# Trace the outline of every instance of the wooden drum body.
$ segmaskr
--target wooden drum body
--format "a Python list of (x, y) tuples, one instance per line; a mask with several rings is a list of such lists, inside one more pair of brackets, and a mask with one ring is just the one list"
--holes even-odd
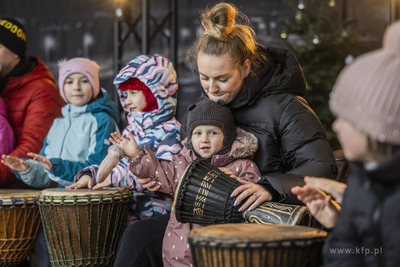
[(128, 188), (123, 190), (103, 189), (98, 190), (84, 189), (73, 190), (61, 189), (46, 189), (41, 192), (38, 200), (38, 204), (42, 218), (46, 239), (47, 246), (49, 250), (50, 258), (52, 266), (112, 266), (116, 255), (116, 251), (126, 225), (126, 220), (128, 209), (128, 205), (132, 198), (132, 191)]
[(40, 215), (39, 210), (36, 204), (36, 197), (40, 191), (32, 190), (1, 189), (0, 192), (0, 266), (16, 266), (20, 263), (26, 260), (29, 253), (32, 248), (38, 231), (41, 225)]
[(238, 224), (225, 224), (205, 226), (193, 230), (189, 233), (188, 238), (191, 248), (192, 255), (195, 266), (200, 267), (275, 267), (318, 267), (321, 263), (321, 248), (328, 233), (317, 229), (301, 226), (251, 224), (240, 223)]
[[(310, 225), (311, 216), (306, 206), (291, 205), (273, 202), (264, 202), (254, 210), (239, 212), (240, 205), (233, 207), (236, 197), (229, 197), (233, 191), (242, 184), (236, 180), (233, 179), (217, 168), (200, 158), (192, 162), (186, 169), (177, 187), (174, 205), (175, 214), (178, 221), (184, 223), (194, 223), (202, 225), (248, 222), (262, 224)], [(247, 199), (241, 202), (245, 203)]]

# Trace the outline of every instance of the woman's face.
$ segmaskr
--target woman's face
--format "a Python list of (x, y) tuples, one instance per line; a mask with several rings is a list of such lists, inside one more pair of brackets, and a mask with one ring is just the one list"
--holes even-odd
[(205, 54), (201, 52), (198, 55), (197, 61), (201, 84), (208, 96), (213, 101), (222, 100), (227, 104), (231, 102), (241, 93), (243, 81), (249, 74), (251, 65), (250, 60), (247, 59), (241, 69), (238, 64), (233, 64), (232, 59), (229, 53), (227, 53), (218, 56)]
[(333, 122), (332, 128), (336, 133), (342, 148), (345, 158), (350, 161), (354, 161), (358, 162), (363, 163), (371, 162), (371, 154), (368, 147), (368, 139), (366, 135), (362, 132), (356, 129), (351, 123), (344, 119), (338, 118)]

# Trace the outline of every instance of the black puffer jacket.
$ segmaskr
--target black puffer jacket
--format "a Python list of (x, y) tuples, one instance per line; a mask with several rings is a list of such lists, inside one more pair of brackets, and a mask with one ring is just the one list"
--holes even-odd
[(366, 266), (370, 267), (375, 266), (400, 266), (400, 233), (399, 229), (400, 215), (400, 171), (399, 167), (400, 157), (400, 151), (389, 160), (383, 163), (377, 168), (371, 171), (367, 171), (363, 166), (354, 164), (352, 167), (353, 172), (348, 181), (348, 186), (345, 192), (342, 208), (342, 212), (336, 226), (324, 246), (323, 253), (325, 266), (339, 266), (344, 267), (351, 266)]
[[(296, 204), (302, 204), (290, 191), (293, 186), (304, 185), (303, 179), (305, 175), (330, 178), (334, 178), (337, 171), (336, 165), (332, 150), (327, 142), (324, 130), (321, 123), (304, 98), (306, 85), (302, 70), (295, 56), (289, 51), (274, 47), (265, 48), (259, 47), (261, 53), (266, 54), (267, 60), (263, 63), (264, 67), (258, 74), (258, 78), (248, 81), (245, 91), (229, 104), (235, 119), (236, 126), (252, 133), (259, 139), (259, 148), (255, 155), (254, 159), (263, 176), (259, 183), (265, 187), (271, 194), (274, 201), (278, 201)], [(186, 134), (186, 122), (184, 116), (181, 129), (184, 138)]]

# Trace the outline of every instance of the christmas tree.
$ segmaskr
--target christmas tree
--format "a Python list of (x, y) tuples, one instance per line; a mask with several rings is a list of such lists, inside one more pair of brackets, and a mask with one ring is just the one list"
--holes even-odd
[[(335, 119), (328, 106), (329, 99), (329, 95), (336, 79), (346, 63), (350, 63), (355, 56), (372, 49), (361, 45), (359, 40), (361, 35), (350, 30), (350, 26), (357, 22), (354, 21), (344, 20), (340, 15), (337, 9), (335, 0), (300, 0), (295, 3), (288, 3), (296, 12), (295, 17), (285, 22), (281, 22), (285, 30), (281, 33), (281, 38), (287, 40), (287, 49), (293, 52), (298, 59), (303, 70), (307, 83), (306, 99), (319, 118), (323, 125), (326, 132), (328, 141), (334, 150), (340, 148), (336, 135), (332, 130), (332, 124)], [(289, 36), (295, 38), (287, 38)]]

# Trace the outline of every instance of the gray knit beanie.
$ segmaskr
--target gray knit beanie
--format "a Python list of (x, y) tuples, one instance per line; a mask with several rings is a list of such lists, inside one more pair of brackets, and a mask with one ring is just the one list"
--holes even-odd
[(222, 131), (224, 136), (223, 143), (223, 148), (230, 147), (236, 138), (237, 135), (233, 116), (229, 108), (225, 106), (223, 101), (221, 99), (217, 102), (207, 99), (201, 101), (193, 104), (188, 107), (188, 112), (187, 125), (188, 132), (187, 141), (190, 142), (191, 138), (192, 132), (196, 126), (203, 125), (213, 125), (219, 127)]
[(395, 22), (386, 29), (383, 42), (383, 48), (370, 52), (360, 56), (350, 65), (344, 68), (337, 80), (333, 88), (330, 99), (330, 108), (334, 115), (347, 120), (353, 124), (356, 128), (369, 136), (372, 140), (395, 145), (400, 145), (400, 22)]

